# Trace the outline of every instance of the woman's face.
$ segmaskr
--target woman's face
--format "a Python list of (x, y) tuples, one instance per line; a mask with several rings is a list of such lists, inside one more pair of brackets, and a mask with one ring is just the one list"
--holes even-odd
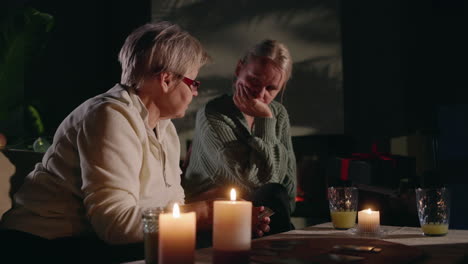
[(240, 86), (242, 86), (249, 90), (252, 96), (266, 104), (270, 104), (275, 98), (281, 90), (284, 84), (282, 71), (276, 67), (270, 59), (266, 58), (253, 58), (250, 62), (243, 64), (240, 61), (236, 69), (236, 73), (237, 79), (235, 83), (236, 90)]
[[(175, 118), (179, 118), (183, 117), (191, 102), (194, 96), (198, 96), (198, 92), (193, 90), (191, 87), (182, 81), (177, 80), (166, 95), (166, 98), (159, 101), (158, 104), (160, 112), (160, 118), (163, 119)], [(198, 74), (198, 68), (194, 67), (187, 72), (184, 76), (193, 80), (195, 80)]]

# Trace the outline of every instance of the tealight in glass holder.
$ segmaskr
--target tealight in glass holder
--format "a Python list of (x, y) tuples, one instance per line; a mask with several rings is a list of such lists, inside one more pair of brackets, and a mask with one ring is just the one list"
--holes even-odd
[(380, 212), (378, 211), (373, 211), (369, 208), (370, 209), (363, 210), (358, 212), (358, 219), (357, 232), (359, 235), (366, 236), (380, 236), (381, 234), (380, 223)]
[(387, 231), (382, 229), (380, 225), (380, 211), (374, 211), (369, 208), (369, 209), (362, 210), (358, 212), (358, 222), (355, 228), (348, 230), (348, 233), (361, 237), (370, 237), (381, 238), (387, 236)]

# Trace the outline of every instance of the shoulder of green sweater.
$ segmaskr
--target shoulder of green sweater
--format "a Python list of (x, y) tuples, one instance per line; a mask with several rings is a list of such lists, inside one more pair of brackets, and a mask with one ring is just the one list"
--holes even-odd
[(272, 109), (273, 114), (277, 120), (277, 123), (281, 126), (288, 124), (289, 124), (289, 116), (287, 111), (285, 107), (280, 103), (276, 101), (272, 101), (270, 104), (270, 108)]
[(202, 130), (211, 129), (214, 127), (219, 127), (223, 123), (229, 120), (228, 116), (223, 109), (223, 104), (226, 100), (225, 96), (223, 95), (211, 100), (205, 104), (197, 111), (196, 118), (196, 126), (197, 130)]
[(228, 113), (233, 111), (232, 107), (233, 103), (232, 96), (225, 94), (222, 95), (217, 97), (209, 101), (205, 106), (205, 112), (210, 113), (217, 113), (219, 112), (224, 113)]
[(233, 101), (232, 96), (226, 94), (213, 99), (206, 104), (203, 110), (204, 117), (208, 120), (221, 120), (225, 122), (231, 123), (232, 122), (236, 123), (243, 119), (242, 113), (238, 109), (235, 105)]

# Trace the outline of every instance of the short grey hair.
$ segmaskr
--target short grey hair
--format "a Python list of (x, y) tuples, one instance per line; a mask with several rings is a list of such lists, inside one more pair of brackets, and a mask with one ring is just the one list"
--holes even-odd
[(143, 79), (152, 74), (158, 74), (164, 72), (170, 72), (175, 73), (179, 79), (192, 67), (200, 68), (210, 60), (210, 58), (198, 40), (182, 29), (178, 25), (165, 21), (154, 23), (148, 23), (134, 30), (126, 39), (120, 51), (118, 58), (122, 68), (121, 80), (121, 84), (129, 86), (138, 86)]
[(241, 63), (245, 64), (250, 62), (253, 58), (264, 57), (268, 58), (273, 61), (278, 68), (283, 71), (284, 75), (284, 83), (283, 87), (286, 86), (287, 81), (291, 78), (292, 68), (293, 62), (290, 53), (288, 49), (284, 44), (277, 41), (276, 40), (266, 39), (253, 46), (244, 56), (241, 60)]

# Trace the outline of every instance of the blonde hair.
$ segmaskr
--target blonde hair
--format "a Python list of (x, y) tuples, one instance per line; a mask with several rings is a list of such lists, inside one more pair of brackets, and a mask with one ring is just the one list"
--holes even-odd
[(183, 30), (177, 25), (166, 21), (155, 23), (148, 23), (134, 30), (126, 39), (120, 51), (118, 58), (122, 68), (121, 80), (121, 84), (129, 86), (138, 86), (143, 79), (150, 75), (165, 72), (171, 72), (176, 74), (179, 79), (192, 67), (200, 68), (210, 60), (210, 58), (198, 40), (187, 32)]
[(263, 57), (268, 58), (273, 61), (276, 66), (284, 73), (284, 83), (282, 89), (286, 86), (287, 81), (290, 79), (292, 71), (292, 66), (293, 62), (289, 51), (285, 45), (275, 40), (267, 39), (257, 44), (250, 49), (244, 56), (241, 60), (241, 64), (246, 64), (250, 62), (253, 58)]

